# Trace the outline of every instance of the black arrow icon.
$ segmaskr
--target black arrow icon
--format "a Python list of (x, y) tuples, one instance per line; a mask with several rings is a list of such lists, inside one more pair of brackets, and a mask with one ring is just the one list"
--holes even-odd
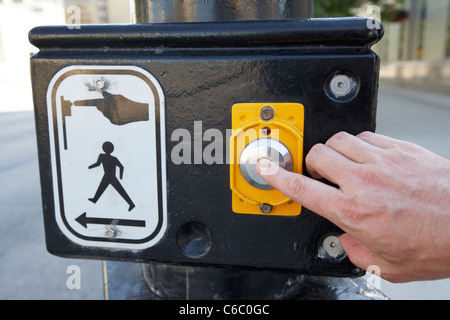
[(104, 218), (86, 217), (86, 212), (82, 213), (78, 218), (74, 219), (84, 227), (87, 228), (87, 224), (92, 224), (113, 225), (133, 226), (136, 227), (145, 227), (146, 225), (145, 221), (141, 220), (118, 219)]

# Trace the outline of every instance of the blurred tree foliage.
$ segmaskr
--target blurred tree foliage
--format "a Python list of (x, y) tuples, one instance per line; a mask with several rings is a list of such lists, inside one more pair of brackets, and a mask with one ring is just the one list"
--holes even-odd
[[(382, 21), (397, 21), (402, 18), (407, 14), (405, 10), (405, 0), (398, 0), (394, 1), (390, 0), (370, 0), (372, 1), (364, 0), (314, 0), (314, 17), (340, 17), (353, 16), (355, 15), (354, 10), (360, 8), (365, 8), (369, 5), (375, 5), (379, 7)], [(366, 16), (370, 16), (369, 12)]]

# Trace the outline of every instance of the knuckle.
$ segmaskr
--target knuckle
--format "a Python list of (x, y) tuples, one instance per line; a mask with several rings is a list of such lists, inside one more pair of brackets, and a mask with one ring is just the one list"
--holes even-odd
[(323, 144), (320, 144), (320, 143), (313, 146), (308, 153), (305, 160), (307, 164), (315, 161), (315, 159), (317, 159), (321, 157), (321, 156), (324, 152), (326, 148), (327, 147)]
[(372, 185), (377, 184), (377, 183), (379, 179), (377, 175), (373, 172), (365, 170), (358, 170), (358, 177), (364, 185)]
[(341, 201), (340, 202), (338, 206), (340, 215), (341, 215), (344, 221), (357, 221), (361, 220), (362, 216), (361, 211), (359, 207), (356, 203), (356, 202), (351, 199), (345, 199)]
[(409, 142), (403, 141), (401, 141), (396, 148), (393, 149), (403, 156), (410, 156), (408, 155), (414, 156), (419, 153), (421, 153), (422, 149), (421, 147), (415, 144)]
[(355, 166), (354, 168), (350, 169), (351, 175), (351, 176), (355, 178), (357, 183), (360, 184), (367, 185), (371, 185), (378, 184), (378, 183), (380, 179), (378, 175), (379, 173), (373, 171), (365, 166)]
[(385, 154), (383, 153), (370, 153), (372, 154), (368, 155), (368, 159), (367, 162), (369, 162), (377, 165), (382, 166), (385, 161)]
[(307, 186), (307, 181), (298, 176), (295, 176), (288, 182), (287, 189), (290, 196), (295, 199), (296, 198), (303, 195), (306, 191), (308, 187)]
[(347, 139), (350, 134), (344, 131), (340, 131), (332, 136), (332, 137), (327, 140), (326, 145), (332, 145), (336, 143), (340, 143), (343, 140)]
[(374, 133), (370, 131), (364, 131), (360, 133), (356, 136), (359, 137), (369, 137), (374, 135)]

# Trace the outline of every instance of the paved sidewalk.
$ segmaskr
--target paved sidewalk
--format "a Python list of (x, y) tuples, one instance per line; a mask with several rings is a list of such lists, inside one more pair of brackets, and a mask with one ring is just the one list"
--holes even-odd
[[(33, 112), (0, 113), (0, 209), (0, 299), (103, 299), (103, 283), (101, 261), (68, 259), (59, 258), (48, 253), (45, 246), (40, 188)], [(71, 265), (79, 265), (81, 272), (81, 289), (69, 290), (66, 285), (66, 281), (71, 274), (67, 274), (67, 268)]]

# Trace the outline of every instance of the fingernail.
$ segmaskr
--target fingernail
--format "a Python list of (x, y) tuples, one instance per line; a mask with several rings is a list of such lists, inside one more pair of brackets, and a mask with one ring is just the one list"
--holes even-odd
[(272, 163), (269, 159), (260, 159), (258, 162), (258, 166), (261, 171), (267, 171), (270, 167)]

